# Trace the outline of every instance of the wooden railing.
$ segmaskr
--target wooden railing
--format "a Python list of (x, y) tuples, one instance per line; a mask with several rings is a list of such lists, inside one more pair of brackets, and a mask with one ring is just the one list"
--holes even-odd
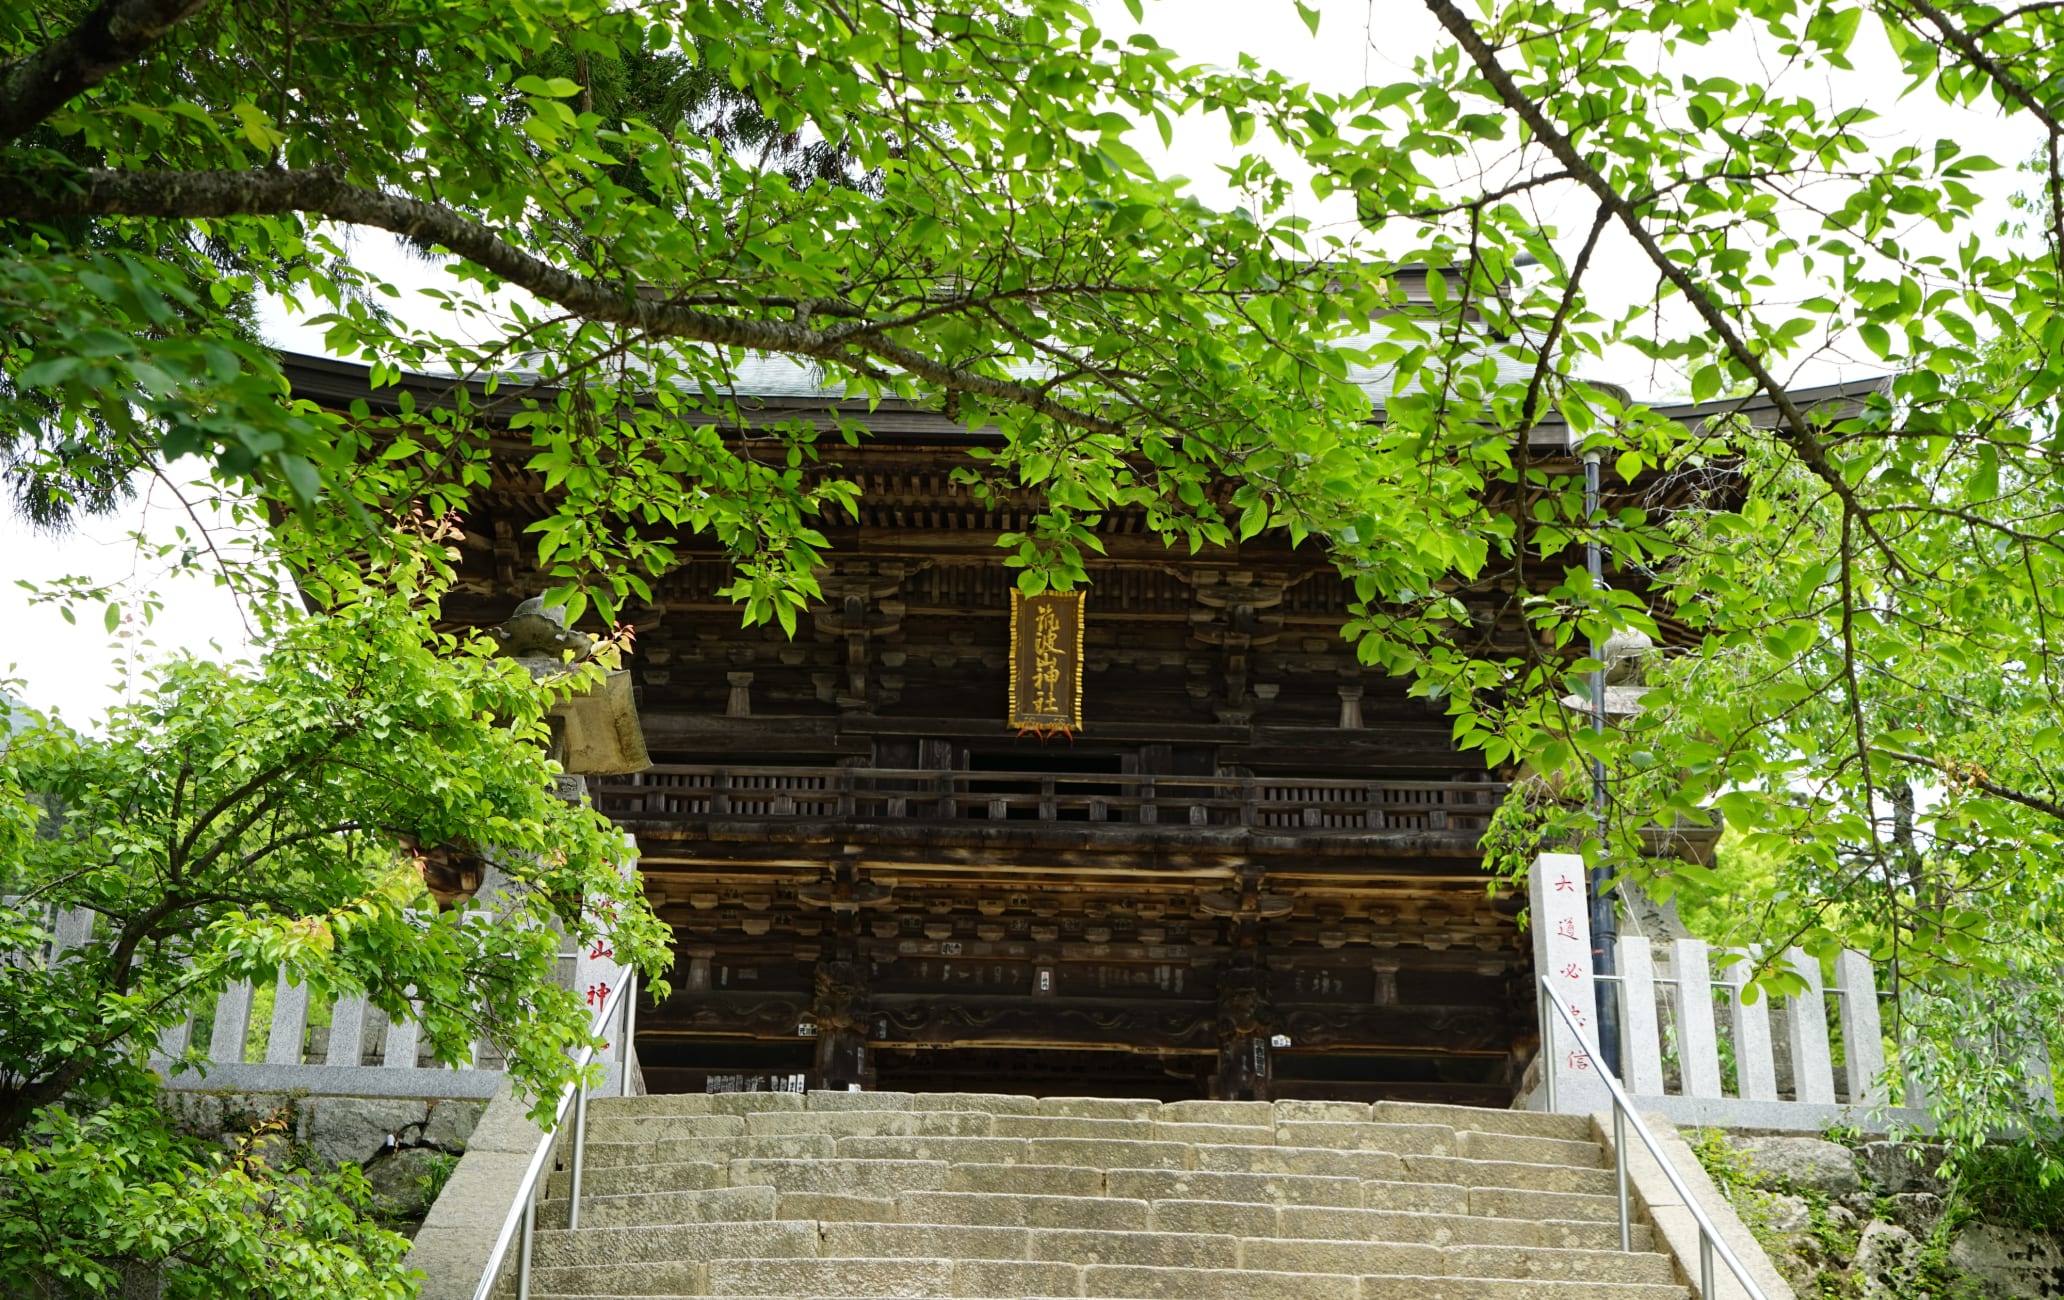
[(624, 821), (656, 821), (716, 818), (878, 821), (1014, 820), (1323, 831), (1417, 830), (1480, 833), (1508, 788), (1502, 783), (1209, 776), (677, 764), (655, 766), (638, 775), (600, 780), (591, 786), (597, 808)]

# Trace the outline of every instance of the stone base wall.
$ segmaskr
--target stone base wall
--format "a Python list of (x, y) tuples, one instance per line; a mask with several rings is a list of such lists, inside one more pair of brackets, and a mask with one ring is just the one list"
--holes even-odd
[(1955, 1191), (1942, 1177), (1943, 1147), (1926, 1143), (1871, 1141), (1845, 1144), (1818, 1138), (1786, 1136), (1737, 1136), (1711, 1130), (1686, 1133), (1702, 1163), (1800, 1296), (1854, 1297), (1858, 1300), (2043, 1300), (2064, 1296), (2064, 1240), (2022, 1225), (1987, 1222), (1956, 1202)]
[(165, 1112), (183, 1133), (231, 1145), (258, 1133), (260, 1149), (277, 1153), (278, 1163), (330, 1170), (349, 1164), (361, 1166), (373, 1188), (377, 1213), (406, 1234), (420, 1221), (464, 1151), (486, 1103), (469, 1099), (425, 1100), (274, 1093), (167, 1091), (160, 1098)]

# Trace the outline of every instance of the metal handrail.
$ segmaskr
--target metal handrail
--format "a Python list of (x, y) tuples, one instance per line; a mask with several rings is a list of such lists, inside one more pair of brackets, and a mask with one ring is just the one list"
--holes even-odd
[[(1769, 1300), (1729, 1246), (1637, 1112), (1613, 1070), (1607, 1067), (1545, 975), (1536, 977), (1544, 1006), (1553, 1006), (1606, 1087), (1613, 1102), (1616, 1171), (1621, 1251), (1631, 1251), (1627, 1130), (1629, 1122), (1700, 1230), (1700, 1300), (1714, 1300), (1714, 1257), (1715, 1251), (1752, 1300)], [(1549, 1112), (1556, 1111), (1555, 1063), (1547, 1055), (1552, 1040), (1547, 1022), (1543, 1024), (1543, 1078)]]
[[(570, 1105), (576, 1113), (569, 1193), (569, 1229), (578, 1227), (587, 1097), (586, 1070), (597, 1050), (591, 1041), (575, 1060), (576, 1078), (562, 1088), (551, 1125), (542, 1134), (492, 1248), (472, 1300), (490, 1300), (511, 1244), (519, 1241), (516, 1300), (528, 1300), (538, 1187), (548, 1168), (553, 1147)], [(620, 1094), (629, 1096), (631, 1060), (631, 1011), (637, 979), (634, 972), (606, 996), (590, 1027), (590, 1038), (602, 1036), (621, 1005), (625, 1010)]]

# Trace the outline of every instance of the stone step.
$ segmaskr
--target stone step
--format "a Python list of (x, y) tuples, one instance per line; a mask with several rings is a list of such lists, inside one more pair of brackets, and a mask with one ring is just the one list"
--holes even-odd
[(1274, 1141), (1281, 1146), (1381, 1151), (1404, 1155), (1452, 1156), (1482, 1160), (1563, 1165), (1586, 1168), (1602, 1168), (1606, 1160), (1601, 1146), (1592, 1139), (1575, 1140), (1519, 1135), (1436, 1125), (1321, 1121), (1279, 1123)]
[[(652, 1164), (697, 1163), (725, 1163), (734, 1158), (774, 1158), (797, 1159), (828, 1158), (834, 1154), (838, 1139), (828, 1134), (773, 1136), (662, 1136), (628, 1140), (609, 1139), (592, 1131), (584, 1149), (584, 1159), (588, 1168)], [(555, 1168), (566, 1168), (570, 1159), (570, 1145), (563, 1140), (557, 1150)]]
[(539, 1230), (535, 1236), (535, 1261), (548, 1268), (582, 1266), (611, 1267), (622, 1264), (646, 1264), (658, 1267), (680, 1262), (747, 1256), (771, 1258), (809, 1258), (819, 1255), (819, 1227), (814, 1222), (773, 1220), (753, 1222), (705, 1223), (665, 1226), (590, 1227), (585, 1221), (579, 1230)]
[(1339, 1122), (1439, 1126), (1452, 1129), (1585, 1142), (1594, 1138), (1588, 1117), (1402, 1102), (1363, 1103), (1319, 1101), (1243, 1102), (1189, 1101), (1167, 1103), (1109, 1098), (1034, 1098), (1012, 1095), (970, 1094), (849, 1093), (820, 1091), (807, 1093), (663, 1094), (623, 1098), (595, 1098), (590, 1101), (591, 1118), (733, 1116), (786, 1112), (827, 1113), (842, 1111), (982, 1112), (995, 1116), (1051, 1116), (1090, 1120), (1125, 1120), (1250, 1127), (1309, 1122)]
[(1603, 1195), (1616, 1192), (1615, 1174), (1611, 1170), (1439, 1156), (1406, 1156), (1401, 1158), (1410, 1179), (1472, 1187), (1500, 1187), (1531, 1191)]
[[(1617, 1246), (1617, 1226), (1610, 1215), (1591, 1221), (1492, 1217), (1462, 1213), (1418, 1213), (1392, 1210), (1178, 1200), (1152, 1201), (1103, 1197), (1035, 1196), (1001, 1193), (913, 1192), (891, 1199), (804, 1193), (781, 1194), (768, 1185), (683, 1192), (583, 1196), (583, 1228), (634, 1227), (779, 1219), (882, 1225), (919, 1225), (1207, 1234), (1249, 1238), (1362, 1240), (1407, 1243), (1610, 1250)], [(564, 1227), (566, 1200), (541, 1200), (538, 1220), (540, 1228)], [(1636, 1250), (1651, 1250), (1651, 1229), (1637, 1223), (1631, 1231)]]
[(1338, 1120), (1286, 1120), (1272, 1126), (1035, 1115), (995, 1115), (978, 1111), (914, 1111), (849, 1109), (828, 1112), (782, 1111), (730, 1114), (595, 1116), (589, 1120), (589, 1143), (640, 1143), (697, 1138), (985, 1137), (1003, 1139), (1071, 1138), (1188, 1143), (1201, 1152), (1219, 1146), (1277, 1146), (1372, 1151), (1599, 1168), (1604, 1159), (1596, 1141), (1520, 1135), (1434, 1124)]
[[(1530, 1218), (1617, 1223), (1618, 1212), (1616, 1195), (1547, 1192), (1500, 1187), (1476, 1187), (1467, 1189), (1466, 1213), (1495, 1218)], [(1373, 1207), (1377, 1202), (1372, 1194), (1369, 1204)]]
[[(1287, 1239), (1335, 1239), (1421, 1242), (1437, 1245), (1491, 1245), (1535, 1248), (1618, 1249), (1618, 1222), (1496, 1217), (1467, 1214), (1434, 1214), (1386, 1210), (1287, 1206), (1251, 1208), (1273, 1211), (1273, 1230), (1248, 1232), (1241, 1235)], [(1645, 1224), (1631, 1226), (1631, 1243), (1637, 1251), (1653, 1249), (1652, 1230)], [(1151, 1206), (1150, 1223), (1164, 1227), (1163, 1207), (1178, 1204), (1162, 1202)]]
[(957, 1165), (948, 1167), (943, 1185), (938, 1188), (909, 1190), (940, 1190), (958, 1192), (988, 1192), (1046, 1196), (1070, 1196), (1099, 1197), (1105, 1195), (1108, 1175), (1106, 1171), (1070, 1166), (1026, 1165)]
[(845, 1159), (884, 1159), (903, 1158), (942, 1160), (952, 1164), (1021, 1164), (1077, 1166), (1094, 1169), (1133, 1168), (1188, 1169), (1192, 1148), (1185, 1143), (1074, 1137), (1022, 1138), (920, 1137), (846, 1137), (838, 1140), (836, 1156)]
[(1445, 1275), (1505, 1280), (1530, 1279), (1551, 1281), (1644, 1283), (1667, 1285), (1676, 1284), (1676, 1268), (1666, 1256), (1651, 1252), (1620, 1253), (1616, 1250), (1572, 1249), (1487, 1245), (1445, 1247)]
[(1230, 1268), (1239, 1266), (1240, 1242), (1234, 1237), (1143, 1231), (1120, 1231), (1099, 1229), (846, 1223), (824, 1225), (821, 1234), (821, 1254), (851, 1257), (913, 1257), (1045, 1261), (1076, 1264), (1118, 1263), (1190, 1268)]
[(1361, 1280), (1355, 1276), (1257, 1272), (1237, 1269), (1196, 1269), (1132, 1265), (1003, 1260), (824, 1258), (711, 1260), (705, 1273), (711, 1293), (769, 1296), (1025, 1296), (1166, 1297), (1173, 1300), (1358, 1300)]
[(1587, 1118), (1407, 1103), (1138, 1101), (1129, 1099), (825, 1092), (592, 1098), (581, 1231), (565, 1231), (568, 1152), (563, 1143), (540, 1205), (533, 1297), (821, 1297), (1088, 1297), (1117, 1300), (1688, 1300), (1672, 1260), (1653, 1251), (1654, 1233), (1637, 1224), (1631, 1254), (1618, 1252), (1616, 1182)]
[[(714, 1189), (733, 1185), (726, 1163), (679, 1163), (669, 1164), (621, 1166), (583, 1169), (583, 1195), (607, 1196)], [(564, 1198), (568, 1193), (571, 1172), (561, 1169), (548, 1174), (544, 1196), (548, 1198)]]
[(1359, 1300), (1693, 1300), (1692, 1289), (1678, 1284), (1529, 1280), (1494, 1280), (1432, 1276), (1364, 1277)]
[(1320, 1205), (1359, 1208), (1364, 1206), (1363, 1180), (1351, 1177), (1199, 1171), (1113, 1170), (1106, 1175), (1106, 1188), (1112, 1197), (1155, 1201), (1183, 1199), (1270, 1204)]
[[(776, 1219), (781, 1199), (774, 1188), (759, 1186), (713, 1188), (709, 1190), (593, 1195), (593, 1183), (584, 1175), (582, 1206), (582, 1228), (664, 1226), (679, 1224), (767, 1220)], [(540, 1198), (536, 1222), (539, 1228), (562, 1228), (566, 1225), (568, 1201), (563, 1198)]]
[[(949, 1167), (944, 1161), (905, 1159), (819, 1159), (738, 1159), (727, 1166), (731, 1186), (765, 1185), (781, 1191), (891, 1199), (906, 1191), (946, 1190)], [(971, 1168), (1020, 1169), (1025, 1166), (965, 1166)], [(1095, 1171), (1073, 1170), (1095, 1177)]]
[(1154, 1228), (1148, 1201), (1090, 1196), (1031, 1195), (1003, 1192), (948, 1192), (908, 1192), (893, 1203), (894, 1217), (898, 1222), (1035, 1228), (1102, 1228), (1118, 1231), (1144, 1231)]
[(1462, 1276), (1500, 1280), (1531, 1278), (1565, 1281), (1674, 1282), (1670, 1261), (1658, 1254), (1506, 1245), (1452, 1245), (1361, 1239), (1274, 1239), (1174, 1232), (863, 1223), (776, 1221), (648, 1227), (600, 1227), (539, 1232), (536, 1258), (540, 1267), (598, 1266), (641, 1263), (660, 1265), (731, 1258), (804, 1259), (822, 1256), (873, 1260), (930, 1259), (1138, 1266), (1190, 1270), (1246, 1270), (1259, 1273)]
[[(1433, 1124), (1481, 1132), (1591, 1142), (1597, 1137), (1587, 1116), (1406, 1102), (1385, 1101), (1370, 1104), (1368, 1119), (1376, 1123)], [(1280, 1120), (1283, 1106), (1295, 1107), (1306, 1103), (1278, 1102)]]

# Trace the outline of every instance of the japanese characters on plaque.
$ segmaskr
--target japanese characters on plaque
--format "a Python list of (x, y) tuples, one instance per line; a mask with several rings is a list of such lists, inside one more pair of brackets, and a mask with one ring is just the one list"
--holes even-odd
[(1008, 726), (1037, 734), (1071, 734), (1082, 727), (1082, 649), (1084, 625), (1084, 591), (1050, 592), (1028, 597), (1013, 589), (1011, 605)]
[(1536, 969), (1583, 1033), (1580, 1041), (1560, 1016), (1548, 1014), (1549, 1041), (1544, 1044), (1545, 1068), (1556, 1070), (1559, 1108), (1565, 1111), (1588, 1111), (1607, 1105), (1608, 1098), (1585, 1043), (1596, 1042), (1597, 988), (1594, 978), (1584, 861), (1578, 855), (1547, 853), (1536, 858), (1530, 875), (1530, 905)]

